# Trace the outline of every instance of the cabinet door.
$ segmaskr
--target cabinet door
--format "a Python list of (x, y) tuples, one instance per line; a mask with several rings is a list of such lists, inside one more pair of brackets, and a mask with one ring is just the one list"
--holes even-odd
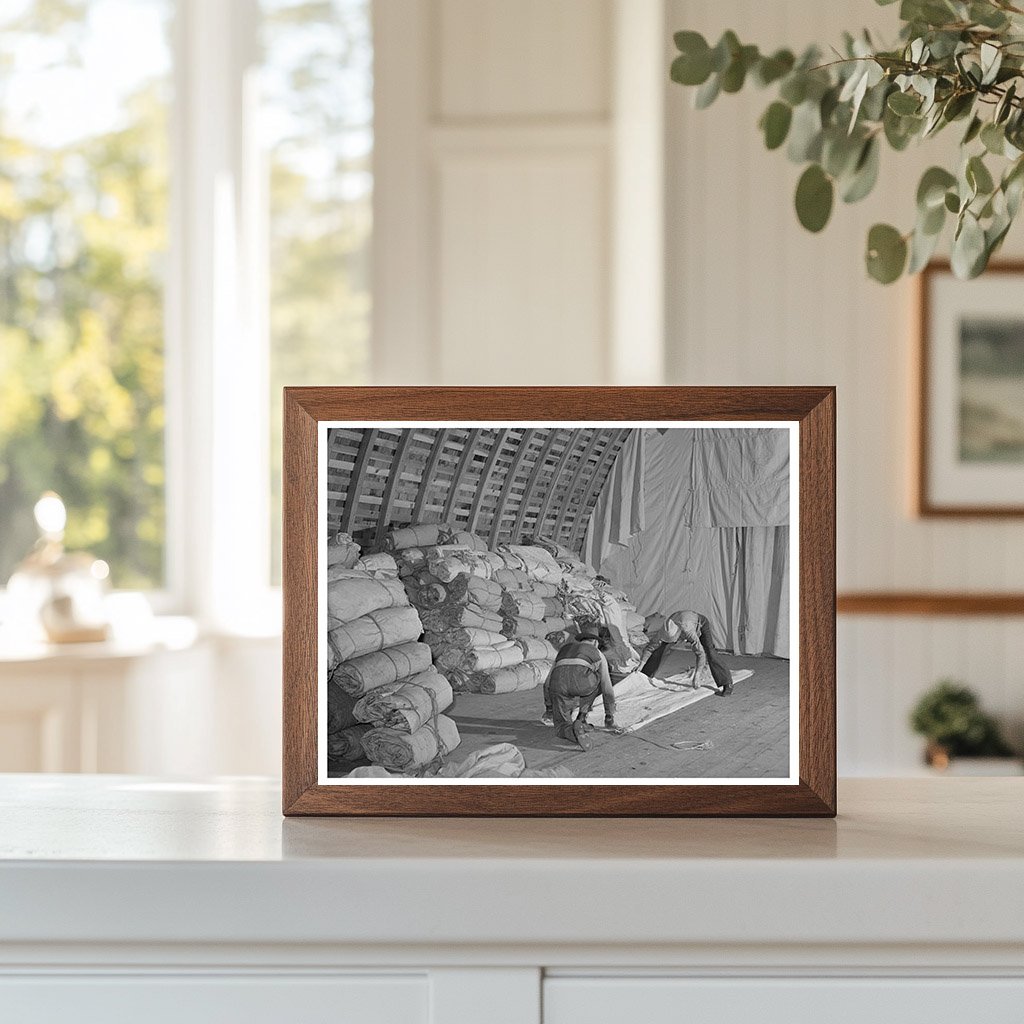
[(273, 976), (241, 975), (180, 975), (47, 977), (0, 978), (0, 1020), (29, 1024), (51, 1024), (62, 1019), (80, 1024), (117, 1024), (140, 1021), (150, 1024), (388, 1024), (427, 1024), (429, 988), (426, 975), (344, 975), (322, 976), (284, 975)]
[(646, 1024), (691, 1024), (695, 1021), (756, 1021), (760, 1024), (792, 1024), (799, 1021), (812, 1021), (816, 1024), (930, 1024), (974, 1020), (992, 1024), (1019, 1024), (1024, 1018), (1024, 978), (902, 979), (799, 978), (747, 979), (660, 977), (623, 977), (609, 978), (549, 977), (544, 984), (544, 1024), (620, 1024), (624, 1021), (642, 1021)]

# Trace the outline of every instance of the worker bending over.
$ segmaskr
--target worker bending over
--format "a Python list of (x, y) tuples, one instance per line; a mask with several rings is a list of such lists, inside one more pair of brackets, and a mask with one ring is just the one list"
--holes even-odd
[[(567, 642), (560, 648), (545, 687), (545, 698), (558, 736), (575, 742), (584, 750), (589, 750), (593, 744), (587, 733), (589, 729), (586, 719), (599, 693), (603, 700), (606, 727), (618, 731), (614, 721), (615, 699), (607, 661), (600, 648), (597, 627), (583, 626), (577, 639)], [(572, 715), (578, 704), (578, 711), (574, 721)]]
[(684, 646), (689, 647), (696, 656), (697, 662), (694, 674), (694, 688), (696, 688), (705, 669), (710, 671), (719, 694), (730, 694), (733, 689), (732, 675), (719, 659), (710, 642), (710, 623), (706, 616), (694, 611), (682, 610), (669, 615), (660, 629), (652, 639), (656, 645), (639, 670), (648, 677), (654, 677), (665, 655), (669, 650)]

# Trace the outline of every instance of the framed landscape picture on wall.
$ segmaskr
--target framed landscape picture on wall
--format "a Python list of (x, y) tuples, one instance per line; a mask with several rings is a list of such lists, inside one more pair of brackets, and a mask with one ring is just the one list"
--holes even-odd
[(991, 264), (983, 276), (966, 282), (955, 278), (947, 263), (934, 263), (923, 272), (920, 283), (917, 478), (917, 512), (922, 516), (1024, 516), (1024, 263)]
[(287, 814), (474, 815), (830, 815), (835, 813), (834, 390), (828, 388), (292, 388), (285, 390), (284, 535), (284, 809)]

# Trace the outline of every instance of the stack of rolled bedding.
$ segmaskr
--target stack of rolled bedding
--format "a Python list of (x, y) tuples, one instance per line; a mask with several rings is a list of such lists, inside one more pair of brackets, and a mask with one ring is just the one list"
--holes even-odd
[(370, 689), (354, 705), (353, 716), (366, 730), (361, 737), (362, 748), (371, 762), (389, 770), (411, 773), (438, 767), (446, 756), (460, 744), (460, 738), (455, 722), (441, 713), (453, 703), (453, 692), (448, 680), (432, 666), (417, 674), (399, 681)]
[[(411, 606), (392, 554), (384, 552), (361, 559), (357, 559), (327, 582), (328, 696), (328, 753), (331, 758), (349, 762), (365, 757), (388, 768), (415, 769), (441, 758), (459, 743), (454, 724), (440, 726), (441, 712), (452, 703), (450, 684), (433, 668), (430, 647), (418, 641), (424, 629), (416, 608)], [(408, 751), (404, 759), (392, 752), (395, 744), (375, 742), (368, 748), (367, 738), (379, 730), (404, 734)]]
[(469, 676), (475, 671), (515, 664), (522, 660), (521, 653), (501, 632), (502, 622), (500, 611), (503, 590), (492, 578), (495, 570), (482, 540), (464, 532), (450, 537), (454, 543), (418, 549), (422, 555), (404, 576), (404, 584), (412, 605), (417, 609), (426, 632), (424, 638), (431, 650), (434, 663), (447, 677), (456, 690), (469, 690)]
[(539, 547), (548, 552), (556, 561), (563, 573), (593, 579), (597, 574), (595, 570), (564, 545), (552, 540), (543, 538), (535, 538), (532, 542), (533, 546)]

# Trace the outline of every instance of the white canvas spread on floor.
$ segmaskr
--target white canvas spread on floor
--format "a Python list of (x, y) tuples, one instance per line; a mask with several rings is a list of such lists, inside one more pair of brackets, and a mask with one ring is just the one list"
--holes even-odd
[[(615, 686), (616, 708), (616, 724), (627, 732), (631, 732), (716, 693), (710, 686), (693, 686), (693, 668), (687, 672), (664, 679), (653, 679), (638, 671), (630, 674)], [(604, 725), (604, 707), (599, 698), (586, 719), (590, 725)], [(754, 671), (745, 669), (731, 671), (734, 684), (752, 677)]]

